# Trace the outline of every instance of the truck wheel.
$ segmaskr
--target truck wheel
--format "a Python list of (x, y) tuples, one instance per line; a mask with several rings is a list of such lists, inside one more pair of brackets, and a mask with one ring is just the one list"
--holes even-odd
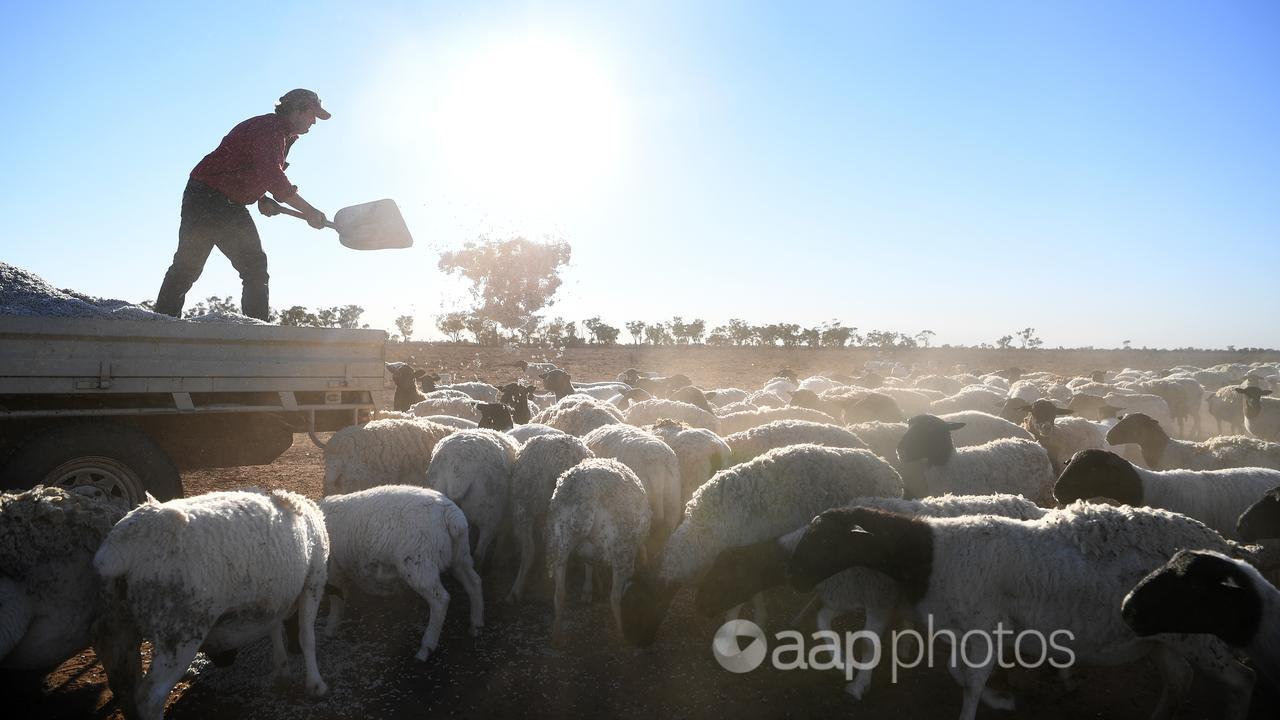
[(106, 421), (88, 421), (63, 424), (50, 428), (27, 441), (14, 452), (0, 477), (0, 483), (7, 489), (26, 489), (38, 484), (68, 488), (91, 484), (111, 496), (124, 498), (132, 505), (140, 504), (148, 491), (161, 501), (183, 496), (179, 472), (170, 459), (146, 434), (134, 427)]

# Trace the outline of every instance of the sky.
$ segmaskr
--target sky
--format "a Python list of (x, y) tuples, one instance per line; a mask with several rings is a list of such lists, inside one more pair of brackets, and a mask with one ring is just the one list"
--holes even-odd
[[(597, 315), (617, 327), (633, 319), (818, 323), (835, 319), (862, 330), (935, 331), (934, 343), (978, 344), (1033, 326), (1047, 346), (1280, 347), (1280, 38), (1280, 3), (1261, 1), (1010, 2), (436, 2), (106, 3), (51, 1), (0, 6), (0, 258), (83, 293), (134, 300), (153, 299), (176, 246), (181, 192), (191, 168), (239, 121), (266, 112), (291, 87), (314, 88), (332, 115), (293, 145), (288, 173), (303, 197), (331, 215), (342, 206), (388, 197), (397, 200), (417, 243), (406, 250), (356, 252), (294, 218), (255, 216), (270, 262), (272, 306), (361, 304), (366, 322), (390, 329), (397, 314), (415, 315), (419, 338), (431, 332), (435, 316), (466, 304), (465, 285), (437, 270), (438, 254), (479, 238), (556, 237), (570, 242), (574, 256), (549, 315), (578, 320)], [(239, 278), (216, 250), (188, 299), (239, 295)]]

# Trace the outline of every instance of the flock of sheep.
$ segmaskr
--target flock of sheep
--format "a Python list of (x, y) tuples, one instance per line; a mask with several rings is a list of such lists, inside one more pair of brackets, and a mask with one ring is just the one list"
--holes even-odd
[[(1187, 694), (1193, 667), (1227, 688), (1223, 717), (1245, 717), (1256, 673), (1280, 687), (1280, 593), (1265, 574), (1279, 567), (1280, 511), (1280, 401), (1267, 397), (1280, 375), (1275, 365), (1108, 372), (1073, 378), (1013, 369), (992, 373), (919, 374), (898, 363), (870, 363), (857, 377), (833, 374), (801, 378), (784, 368), (756, 389), (694, 387), (689, 378), (627, 370), (612, 381), (579, 383), (554, 365), (521, 362), (517, 380), (501, 387), (479, 382), (453, 383), (401, 362), (387, 365), (396, 387), (394, 409), (375, 421), (336, 432), (325, 445), (324, 497), (318, 502), (285, 490), (219, 492), (128, 509), (86, 492), (44, 488), (0, 497), (0, 667), (51, 668), (92, 643), (122, 710), (130, 717), (161, 718), (169, 694), (199, 651), (218, 665), (234, 662), (236, 648), (269, 636), (278, 674), (294, 641), (303, 654), (306, 693), (324, 696), (314, 629), (321, 598), (329, 596), (325, 634), (337, 633), (349, 594), (383, 595), (406, 586), (425, 599), (430, 611), (416, 658), (425, 662), (437, 647), (450, 597), (439, 577), (449, 571), (468, 595), (472, 635), (484, 627), (485, 568), (507, 552), (520, 569), (505, 598), (522, 601), (541, 555), (553, 589), (552, 641), (564, 640), (569, 563), (586, 562), (586, 594), (608, 574), (610, 608), (620, 637), (641, 648), (660, 643), (662, 621), (682, 587), (694, 591), (699, 613), (734, 617), (751, 602), (757, 623), (767, 623), (761, 594), (783, 583), (808, 593), (820, 630), (845, 613), (864, 612), (866, 630), (882, 636), (897, 617), (963, 633), (1011, 624), (1018, 630), (1069, 631), (1075, 662), (1113, 665), (1151, 656), (1164, 683), (1155, 717), (1169, 717)], [(1009, 708), (1015, 700), (986, 686), (995, 662), (951, 668), (965, 695), (960, 717), (973, 718), (979, 704)], [(846, 689), (856, 699), (868, 692), (873, 670), (860, 669)], [(1195, 441), (1207, 418), (1236, 433)], [(139, 649), (149, 639), (153, 658), (144, 676)]]

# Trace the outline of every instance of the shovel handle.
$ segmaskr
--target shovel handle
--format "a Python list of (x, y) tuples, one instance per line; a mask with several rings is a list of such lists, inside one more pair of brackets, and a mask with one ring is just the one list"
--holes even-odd
[[(263, 197), (273, 204), (278, 212), (283, 214), (306, 220), (306, 215), (299, 211), (285, 206), (273, 200)], [(326, 220), (325, 224), (327, 228), (337, 229), (337, 226), (333, 222)]]

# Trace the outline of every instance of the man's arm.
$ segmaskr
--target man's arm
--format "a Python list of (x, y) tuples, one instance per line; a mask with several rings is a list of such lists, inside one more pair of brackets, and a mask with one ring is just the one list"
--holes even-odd
[(276, 199), (285, 203), (304, 213), (307, 221), (314, 228), (323, 230), (326, 226), (327, 219), (324, 213), (313, 206), (304, 199), (295, 191), (291, 196), (281, 197), (277, 197)]

